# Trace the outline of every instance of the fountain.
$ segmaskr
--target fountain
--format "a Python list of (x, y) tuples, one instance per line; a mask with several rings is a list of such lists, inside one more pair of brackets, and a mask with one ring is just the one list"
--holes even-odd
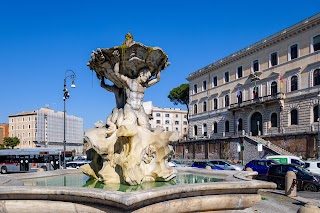
[[(99, 49), (91, 54), (91, 59), (88, 63), (89, 68), (95, 71), (97, 76), (101, 82), (101, 87), (114, 93), (116, 101), (116, 106), (106, 120), (106, 125), (99, 121), (96, 125), (96, 128), (86, 131), (85, 136), (89, 145), (87, 151), (91, 152), (91, 163), (80, 168), (86, 174), (104, 183), (123, 183), (131, 185), (137, 185), (145, 182), (162, 181), (168, 181), (172, 179), (176, 176), (176, 171), (168, 165), (168, 159), (173, 155), (173, 150), (169, 143), (177, 140), (178, 136), (176, 132), (169, 132), (158, 129), (152, 132), (150, 126), (149, 119), (143, 107), (143, 99), (146, 89), (160, 81), (160, 74), (169, 64), (167, 55), (158, 47), (150, 47), (134, 41), (132, 35), (128, 32), (125, 42), (120, 46), (110, 48)], [(114, 84), (110, 86), (104, 82), (106, 78)]]
[[(40, 209), (49, 212), (145, 212), (196, 212), (230, 210), (241, 210), (252, 206), (262, 199), (257, 190), (277, 188), (275, 183), (253, 180), (249, 178), (258, 173), (245, 171), (218, 171), (190, 168), (179, 168), (175, 169), (168, 166), (168, 160), (172, 157), (173, 151), (169, 143), (178, 140), (178, 135), (174, 132), (170, 132), (159, 129), (151, 131), (148, 117), (144, 111), (142, 103), (145, 89), (159, 82), (161, 71), (169, 65), (167, 56), (162, 49), (155, 47), (149, 47), (134, 41), (132, 35), (128, 32), (124, 43), (120, 46), (93, 51), (88, 66), (94, 71), (101, 82), (101, 87), (115, 94), (116, 106), (107, 118), (105, 124), (101, 121), (96, 123), (94, 128), (85, 132), (85, 136), (88, 143), (87, 154), (92, 160), (90, 164), (80, 167), (81, 171), (92, 178), (90, 184), (94, 187), (97, 182), (105, 184), (105, 189), (90, 188), (61, 186), (39, 186), (24, 184), (23, 180), (54, 176), (60, 176), (72, 173), (80, 174), (80, 170), (72, 170), (68, 169), (33, 173), (0, 175), (0, 208), (6, 212), (22, 212), (26, 209), (30, 212), (36, 212)], [(169, 181), (174, 181), (178, 171), (179, 173), (189, 173), (203, 175), (213, 175), (224, 182), (171, 185)], [(156, 182), (169, 183), (157, 188), (146, 188), (140, 191), (122, 192), (109, 190), (112, 188), (117, 190), (120, 184), (137, 187)], [(112, 85), (105, 83), (106, 79), (113, 83)], [(66, 177), (64, 183), (68, 182)]]

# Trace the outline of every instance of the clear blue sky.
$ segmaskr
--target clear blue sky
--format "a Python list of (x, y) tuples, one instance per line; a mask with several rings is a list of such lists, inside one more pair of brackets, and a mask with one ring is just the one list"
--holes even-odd
[(70, 69), (76, 72), (76, 89), (70, 89), (71, 82), (68, 78), (68, 87), (70, 91), (70, 98), (67, 102), (67, 113), (84, 118), (84, 129), (92, 128), (95, 121), (100, 120), (104, 121), (115, 105), (114, 100), (114, 95), (101, 88), (95, 74), (86, 66), (92, 50), (120, 45), (124, 41), (125, 35), (129, 30), (133, 35), (135, 40), (150, 46), (159, 46), (168, 54), (171, 65), (163, 71), (161, 81), (146, 91), (145, 101), (152, 101), (155, 106), (162, 107), (176, 107), (186, 109), (182, 106), (174, 106), (167, 97), (171, 89), (187, 82), (186, 77), (191, 73), (209, 64), (307, 18), (320, 12), (320, 0), (262, 1), (245, 0), (217, 1), (212, 0), (198, 1), (176, 1), (172, 0), (152, 1), (99, 1), (65, 0), (45, 1), (41, 0), (25, 1), (11, 1), (0, 1), (0, 83), (0, 123), (8, 123), (8, 115), (28, 111), (39, 109), (47, 104), (56, 111), (63, 111), (63, 83), (65, 71)]

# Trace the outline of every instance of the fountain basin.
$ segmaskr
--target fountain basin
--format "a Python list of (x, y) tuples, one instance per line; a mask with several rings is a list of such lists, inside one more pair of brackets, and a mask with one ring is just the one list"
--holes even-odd
[[(82, 209), (88, 212), (191, 212), (215, 211), (224, 210), (241, 210), (252, 206), (262, 199), (257, 190), (277, 188), (275, 184), (263, 181), (251, 180), (246, 177), (255, 175), (255, 172), (238, 171), (217, 171), (189, 168), (178, 168), (178, 172), (192, 172), (200, 174), (209, 174), (224, 178), (225, 182), (188, 184), (165, 186), (151, 189), (132, 192), (122, 192), (91, 188), (56, 187), (22, 186), (18, 181), (31, 178), (59, 175), (70, 173), (79, 173), (79, 170), (60, 170), (45, 172), (3, 175), (0, 179), (0, 184), (2, 178), (7, 178), (0, 188), (0, 199), (3, 201), (1, 205), (9, 212), (24, 212), (19, 210), (19, 206), (26, 204), (25, 200), (32, 201), (32, 205), (28, 206), (28, 212), (35, 211), (50, 202), (50, 207), (55, 206), (64, 210), (69, 208), (73, 213), (72, 209)], [(68, 207), (72, 204), (73, 208)], [(66, 207), (62, 209), (61, 205)]]

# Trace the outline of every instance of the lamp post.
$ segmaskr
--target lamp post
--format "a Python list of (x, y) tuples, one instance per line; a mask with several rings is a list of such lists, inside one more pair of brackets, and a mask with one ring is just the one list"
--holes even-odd
[(69, 97), (70, 95), (66, 85), (66, 82), (67, 78), (71, 78), (72, 81), (71, 88), (75, 88), (76, 87), (74, 81), (76, 79), (76, 75), (75, 75), (74, 71), (70, 70), (68, 70), (65, 72), (64, 83), (64, 88), (63, 90), (64, 94), (63, 98), (64, 104), (64, 117), (63, 115), (64, 123), (64, 131), (63, 148), (63, 164), (64, 164), (63, 168), (66, 169), (66, 161), (65, 157), (66, 147), (66, 101)]
[(317, 152), (318, 156), (317, 156), (319, 160), (320, 158), (320, 130), (319, 132), (320, 128), (320, 115), (319, 111), (320, 113), (320, 109), (319, 102), (320, 104), (319, 98), (320, 100), (320, 93), (318, 88), (317, 102), (318, 100), (318, 144), (317, 142), (318, 154)]

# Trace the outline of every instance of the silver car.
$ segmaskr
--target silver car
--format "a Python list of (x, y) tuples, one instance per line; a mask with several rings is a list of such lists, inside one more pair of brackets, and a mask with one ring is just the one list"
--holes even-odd
[(240, 165), (237, 165), (230, 162), (226, 160), (220, 159), (216, 159), (214, 160), (210, 160), (209, 162), (215, 165), (224, 169), (225, 170), (233, 170), (242, 171), (243, 169), (244, 168)]

